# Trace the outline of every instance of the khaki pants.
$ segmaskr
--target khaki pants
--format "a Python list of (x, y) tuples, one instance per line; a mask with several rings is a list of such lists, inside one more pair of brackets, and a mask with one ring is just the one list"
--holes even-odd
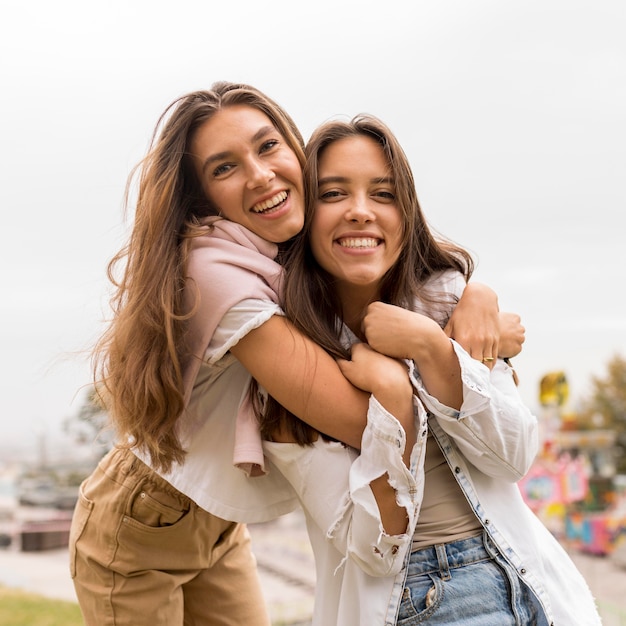
[(247, 527), (212, 516), (175, 489), (127, 450), (114, 450), (105, 456), (91, 476), (82, 484), (70, 534), (70, 569), (86, 626), (269, 626), (270, 622), (261, 590)]

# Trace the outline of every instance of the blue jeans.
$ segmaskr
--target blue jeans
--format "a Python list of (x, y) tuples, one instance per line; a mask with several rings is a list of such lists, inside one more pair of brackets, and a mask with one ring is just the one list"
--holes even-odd
[(397, 626), (408, 626), (420, 624), (437, 625), (467, 624), (473, 626), (531, 626), (546, 621), (538, 619), (538, 604), (533, 594), (519, 578), (515, 571), (504, 559), (485, 532), (477, 536), (445, 544), (440, 544), (415, 551), (411, 554), (397, 622)]

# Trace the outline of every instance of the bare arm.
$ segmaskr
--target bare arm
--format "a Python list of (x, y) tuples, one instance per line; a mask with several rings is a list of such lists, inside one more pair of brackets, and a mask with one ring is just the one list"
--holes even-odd
[(357, 387), (373, 394), (381, 405), (399, 421), (407, 436), (407, 443), (404, 460), (406, 466), (410, 465), (410, 452), (416, 437), (413, 401), (413, 389), (409, 378), (406, 364), (401, 361), (375, 351), (368, 344), (357, 343), (352, 346), (351, 360), (339, 360), (338, 363), (344, 376)]
[[(484, 358), (495, 358), (499, 353), (500, 334), (501, 330), (500, 325), (497, 296), (493, 290), (487, 286), (480, 283), (469, 282), (464, 288), (462, 296), (454, 309), (444, 330), (447, 336), (457, 341), (474, 358), (480, 361)], [(485, 362), (489, 367), (494, 362)]]
[[(474, 358), (480, 361), (485, 357), (493, 357), (510, 358), (520, 353), (525, 339), (525, 331), (518, 314), (499, 311), (497, 296), (489, 286), (473, 282), (467, 284), (444, 330), (448, 336), (458, 342)], [(484, 364), (491, 369), (495, 361), (488, 361)]]
[[(369, 350), (370, 362), (368, 392), (355, 388), (344, 376), (342, 370), (355, 372), (365, 358), (365, 346), (358, 344), (353, 349), (353, 361), (345, 361), (340, 365), (321, 348), (295, 330), (285, 318), (275, 316), (261, 326), (249, 333), (231, 349), (234, 355), (277, 401), (315, 428), (359, 449), (365, 424), (371, 391), (385, 408), (400, 420), (407, 434), (407, 443), (405, 451), (407, 465), (415, 440), (415, 428), (413, 416), (413, 392), (404, 364)], [(387, 533), (394, 535), (404, 533), (407, 523), (406, 509), (397, 505), (395, 491), (388, 481), (386, 474), (370, 483), (379, 508), (383, 525)]]
[[(405, 431), (406, 439), (403, 460), (406, 466), (410, 467), (411, 453), (416, 441), (416, 429), (413, 405), (413, 391), (407, 373), (406, 364), (374, 351), (366, 344), (356, 343), (352, 348), (352, 357), (350, 361), (340, 360), (339, 364), (344, 375), (358, 387), (371, 392), (381, 405), (399, 421)], [(406, 509), (397, 503), (396, 492), (389, 482), (389, 476), (385, 473), (371, 482), (370, 487), (378, 505), (384, 530), (391, 535), (399, 535), (405, 533), (408, 521)]]
[(294, 328), (288, 320), (279, 316), (274, 316), (261, 326), (251, 331), (230, 349), (233, 354), (259, 383), (283, 406), (316, 429), (360, 450), (362, 432), (365, 427), (370, 394), (354, 387), (343, 375), (336, 361), (324, 350)]
[(434, 320), (421, 314), (381, 302), (374, 302), (368, 306), (367, 313), (363, 321), (363, 328), (370, 346), (383, 354), (397, 358), (411, 359), (415, 362), (424, 383), (429, 392), (447, 406), (460, 409), (463, 397), (460, 366), (452, 344), (444, 332)]
[[(295, 415), (316, 429), (359, 449), (362, 435), (366, 422), (369, 394), (358, 389), (345, 379), (334, 359), (319, 346), (296, 330), (285, 318), (275, 316), (249, 333), (230, 349), (233, 354), (260, 384), (264, 386), (273, 397)], [(496, 308), (494, 302), (495, 294), (487, 287), (471, 288), (467, 286), (457, 306), (457, 310), (465, 301), (466, 305), (462, 310), (463, 316), (458, 316), (454, 327), (461, 333), (464, 324), (473, 324), (476, 332), (482, 338), (489, 333), (475, 326), (472, 310), (479, 308), (483, 311)], [(439, 335), (439, 347), (446, 352), (450, 366), (452, 353)], [(472, 332), (464, 332), (467, 342), (484, 343), (484, 338), (472, 340)], [(490, 314), (482, 313), (482, 319), (487, 320)], [(486, 326), (489, 322), (485, 321), (481, 326)], [(440, 366), (444, 361), (437, 360)]]

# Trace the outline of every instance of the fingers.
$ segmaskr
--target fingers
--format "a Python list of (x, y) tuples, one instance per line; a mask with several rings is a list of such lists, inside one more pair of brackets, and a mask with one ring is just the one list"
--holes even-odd
[(491, 356), (483, 356), (482, 360), (480, 361), (490, 369), (492, 369), (494, 365), (495, 361), (495, 357)]
[(512, 313), (503, 312), (501, 315), (501, 342), (499, 354), (503, 358), (516, 356), (521, 352), (523, 344), (525, 340), (525, 328), (521, 323), (521, 319), (519, 315)]
[(499, 339), (495, 337), (490, 340), (485, 342), (483, 346), (483, 350), (480, 359), (480, 361), (490, 369), (492, 369), (495, 363), (496, 359), (498, 355), (499, 345)]
[(499, 353), (499, 337), (492, 333), (485, 334), (473, 332), (467, 332), (461, 335), (457, 333), (453, 334), (452, 338), (463, 347), (470, 356), (484, 364), (491, 370)]

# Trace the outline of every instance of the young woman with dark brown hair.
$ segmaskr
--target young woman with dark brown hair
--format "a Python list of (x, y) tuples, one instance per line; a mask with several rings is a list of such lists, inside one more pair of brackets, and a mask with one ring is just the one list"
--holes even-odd
[[(510, 366), (500, 358), (490, 371), (443, 332), (473, 267), (466, 251), (432, 234), (419, 205), (410, 165), (397, 139), (383, 123), (371, 116), (360, 116), (349, 122), (328, 122), (314, 132), (308, 144), (305, 183), (308, 197), (305, 224), (285, 263), (284, 311), (298, 329), (339, 359), (344, 374), (358, 387), (373, 392), (360, 453), (320, 436), (309, 427), (309, 444), (300, 444), (296, 417), (270, 403), (265, 414), (274, 431), (279, 422), (281, 439), (265, 442), (266, 454), (299, 493), (318, 567), (314, 626), (431, 625), (514, 626), (597, 625), (601, 624), (588, 586), (564, 550), (523, 501), (515, 483), (526, 474), (538, 451), (537, 420), (521, 401)], [(403, 375), (413, 383), (415, 416), (389, 408), (380, 379), (398, 368), (398, 359), (406, 365)], [(374, 497), (384, 482), (394, 488), (394, 498)]]

